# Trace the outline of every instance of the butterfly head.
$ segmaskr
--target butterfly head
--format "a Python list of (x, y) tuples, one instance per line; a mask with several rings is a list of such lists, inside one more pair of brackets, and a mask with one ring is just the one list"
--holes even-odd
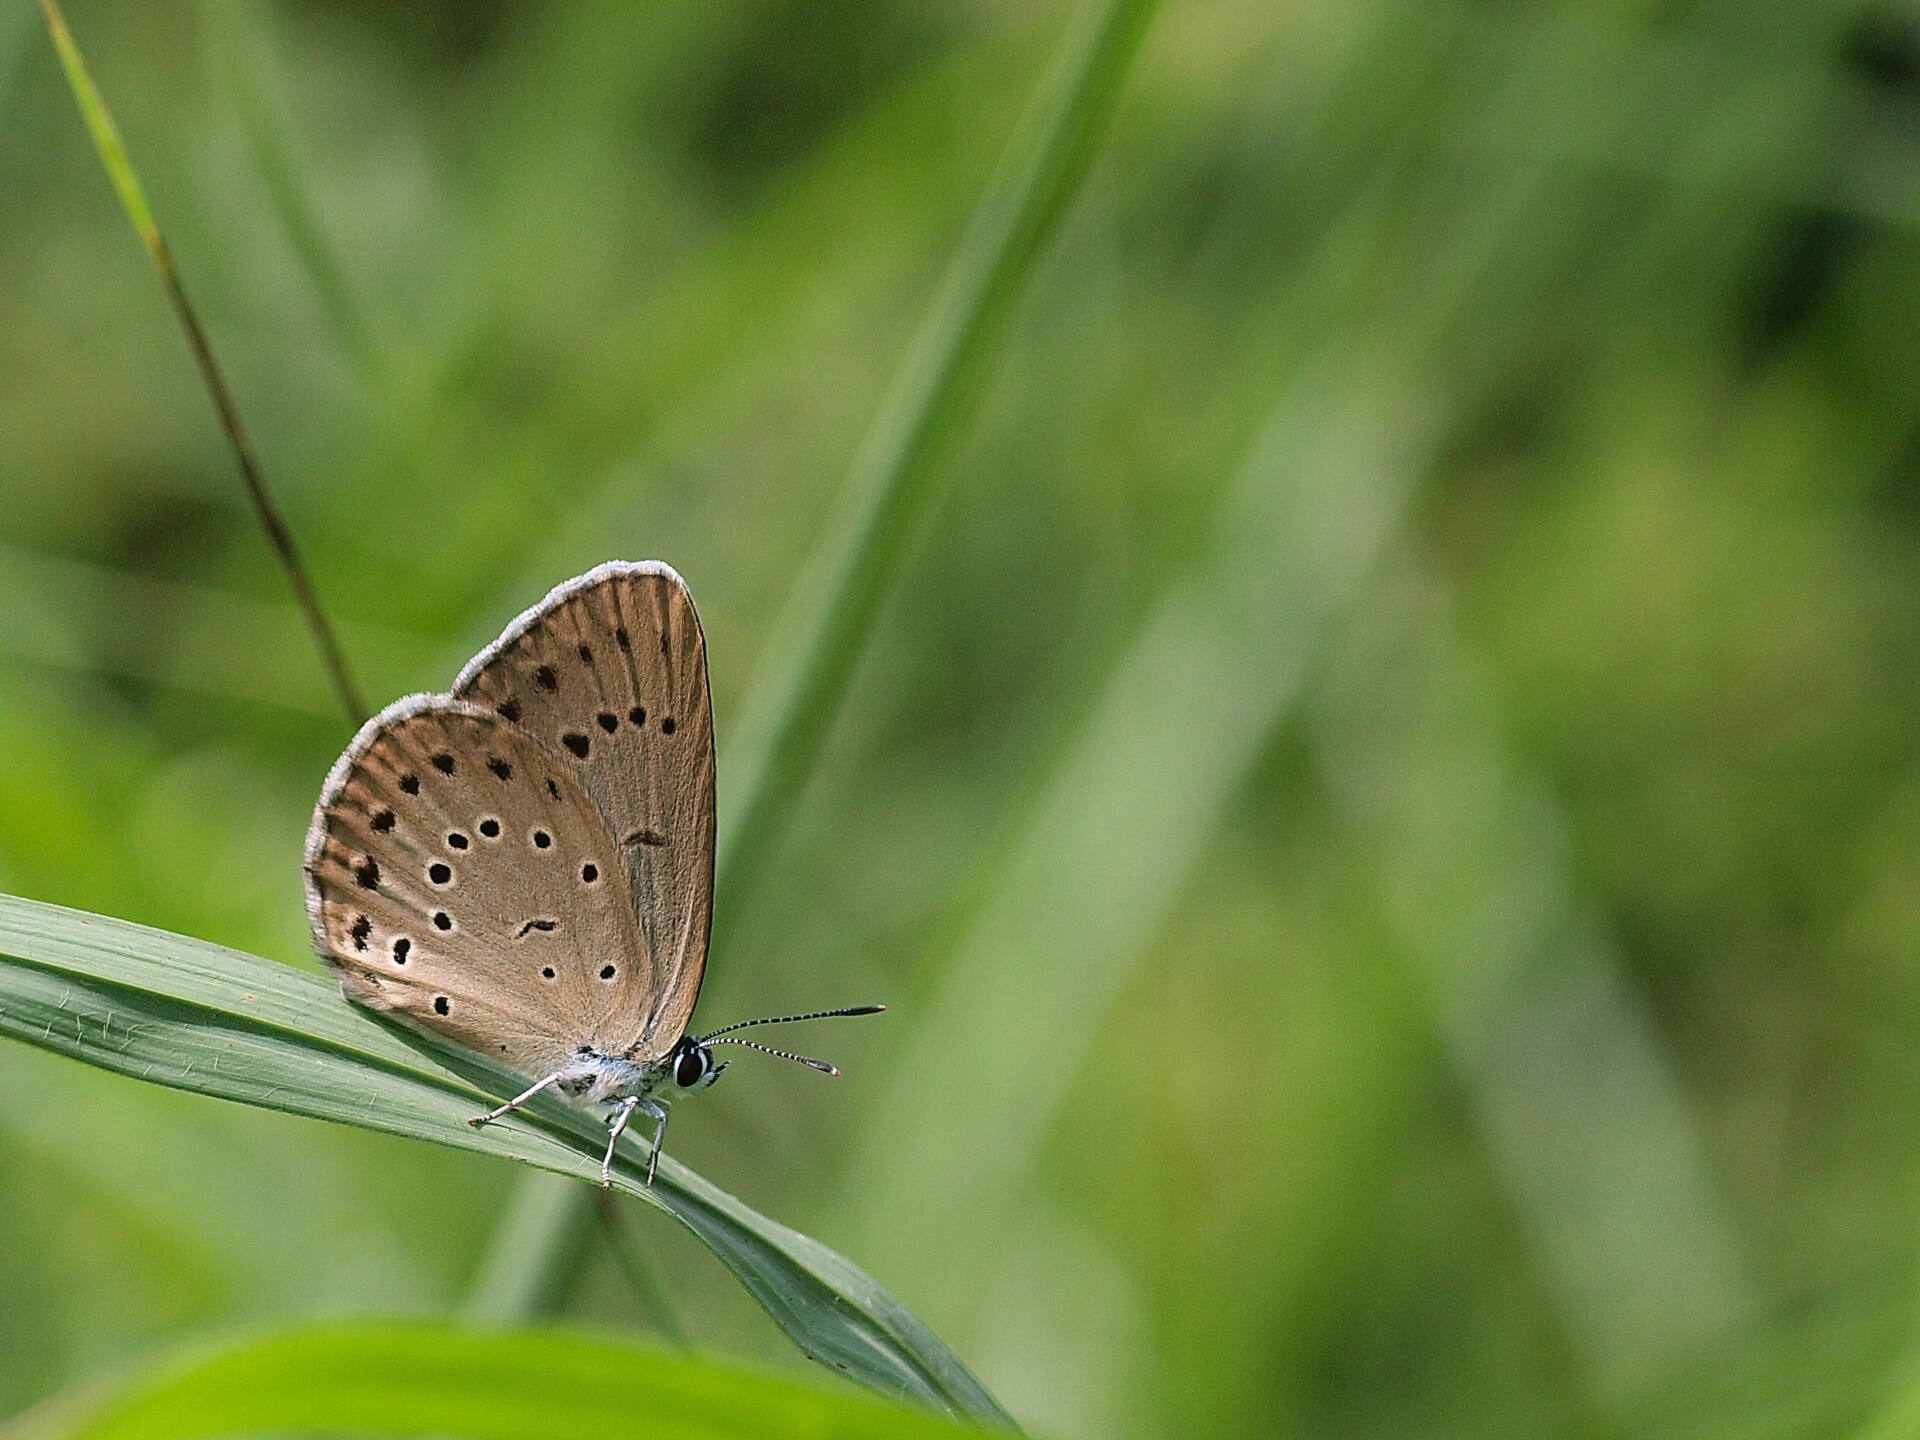
[(683, 1037), (666, 1059), (673, 1082), (680, 1089), (688, 1092), (706, 1089), (715, 1083), (726, 1066), (724, 1062), (716, 1064), (709, 1048), (696, 1036), (688, 1035)]

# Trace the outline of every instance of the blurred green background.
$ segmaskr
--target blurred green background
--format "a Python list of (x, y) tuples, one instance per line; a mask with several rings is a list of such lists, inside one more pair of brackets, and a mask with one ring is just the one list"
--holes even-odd
[[(1899, 1434), (1919, 1351), (1914, 936), (1920, 913), (1920, 7), (1891, 0), (1402, 0), (1225, 5), (1169, 0), (1086, 185), (1022, 304), (768, 884), (722, 925), (703, 1020), (884, 999), (894, 1013), (808, 1036), (847, 1072), (839, 1083), (749, 1057), (673, 1126), (680, 1159), (873, 1271), (1038, 1431), (1080, 1437)], [(728, 805), (730, 732), (891, 374), (1069, 16), (1059, 2), (260, 4), (75, 0), (68, 14), (117, 115), (370, 699), (444, 686), (464, 658), (555, 582), (607, 557), (667, 558), (688, 577), (707, 624)], [(145, 259), (117, 210), (30, 5), (0, 19), (0, 886), (310, 965), (296, 862), (316, 787), (347, 735)], [(147, 1088), (10, 1045), (0, 1048), (0, 1415), (181, 1339), (316, 1315), (438, 1313), (460, 1302), (515, 1176), (496, 1163)], [(704, 1346), (801, 1364), (708, 1255), (646, 1212), (638, 1228)], [(615, 1272), (594, 1252), (569, 1314), (615, 1328), (642, 1324)]]

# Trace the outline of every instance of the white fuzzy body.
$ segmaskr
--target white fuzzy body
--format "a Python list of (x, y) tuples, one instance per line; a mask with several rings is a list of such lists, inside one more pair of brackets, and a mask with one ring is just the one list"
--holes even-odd
[(563, 1093), (580, 1104), (614, 1103), (627, 1098), (649, 1099), (662, 1089), (671, 1088), (670, 1066), (659, 1062), (637, 1063), (620, 1056), (595, 1052), (582, 1055), (561, 1070), (554, 1085)]

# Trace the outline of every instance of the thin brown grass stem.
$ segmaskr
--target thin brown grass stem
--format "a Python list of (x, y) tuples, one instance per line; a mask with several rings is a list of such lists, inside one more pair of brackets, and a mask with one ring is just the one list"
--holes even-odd
[(267, 485), (264, 472), (229, 387), (202, 326), (173, 267), (170, 255), (156, 233), (155, 265), (193, 353), (233, 452), (257, 519), (283, 567), (315, 645), (351, 724), (358, 726), (370, 713), (332, 626), (326, 616), (293, 536)]
[(257, 518), (281, 564), (338, 697), (352, 724), (359, 725), (368, 711), (337, 638), (323, 610), (294, 539), (273, 498), (232, 393), (197, 314), (189, 300), (112, 115), (93, 80), (55, 0), (40, 0), (40, 7), (76, 101), (102, 163), (126, 213), (148, 253), (182, 329), (232, 449)]

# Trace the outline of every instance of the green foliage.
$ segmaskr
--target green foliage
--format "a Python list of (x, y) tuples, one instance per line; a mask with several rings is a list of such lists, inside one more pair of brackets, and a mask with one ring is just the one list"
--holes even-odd
[(733, 904), (749, 904), (767, 858), (788, 826), (797, 795), (813, 771), (858, 660), (866, 649), (878, 611), (934, 498), (934, 481), (954, 435), (973, 412), (983, 366), (1085, 172), (1158, 0), (1104, 0), (1087, 5), (1054, 76), (1022, 133), (1016, 136), (885, 399), (854, 466), (842, 515), (801, 598), (808, 611), (762, 709), (743, 716), (744, 800), (720, 837), (719, 891)]
[[(676, 1156), (872, 1270), (1036, 1430), (1074, 1440), (1511, 1435), (1817, 1440), (1908, 1426), (1920, 1072), (1912, 1063), (1920, 832), (1920, 529), (1915, 502), (1920, 255), (1911, 235), (1920, 44), (1898, 4), (1324, 1), (1161, 8), (1073, 204), (1018, 289), (856, 645), (831, 724), (715, 953), (705, 1021), (877, 998), (891, 1014), (819, 1039), (843, 1080), (740, 1065), (673, 1123)], [(342, 6), (65, 0), (368, 695), (432, 687), (556, 579), (613, 555), (666, 557), (693, 581), (713, 643), (724, 821), (739, 834), (763, 715), (796, 664), (795, 576), (834, 573), (848, 476), (1033, 98), (1078, 7), (899, 0)], [(32, 6), (0, 14), (0, 387), (0, 888), (279, 958), (306, 952), (295, 860), (315, 789), (344, 738), (333, 701)], [(500, 1216), (552, 1217), (490, 1156), (145, 1086), (9, 1041), (0, 1059), (0, 1413), (96, 1383), (197, 1338), (350, 1316), (557, 1309), (605, 1328), (653, 1324), (605, 1245), (507, 1247), (470, 1297)], [(631, 1236), (697, 1346), (802, 1369), (784, 1337), (683, 1230), (623, 1196)], [(524, 1134), (579, 1164), (556, 1118)]]
[(430, 1323), (308, 1327), (164, 1362), (134, 1381), (109, 1386), (22, 1420), (5, 1431), (10, 1440), (182, 1440), (211, 1435), (285, 1431), (467, 1437), (471, 1440), (543, 1440), (557, 1434), (590, 1435), (638, 1431), (663, 1440), (952, 1440), (991, 1433), (707, 1360), (674, 1356), (590, 1335), (535, 1331), (471, 1331)]

